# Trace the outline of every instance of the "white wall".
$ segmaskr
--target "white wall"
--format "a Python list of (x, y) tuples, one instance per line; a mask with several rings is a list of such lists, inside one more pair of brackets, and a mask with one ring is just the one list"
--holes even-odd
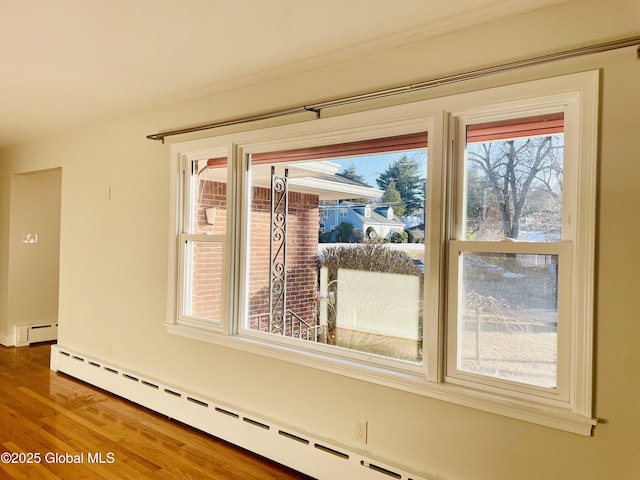
[[(633, 0), (577, 0), (506, 21), (438, 38), (298, 75), (77, 130), (0, 151), (0, 288), (7, 288), (8, 195), (4, 192), (10, 174), (63, 166), (60, 284), (60, 343), (69, 348), (184, 387), (347, 445), (353, 444), (353, 417), (369, 420), (368, 453), (447, 480), (568, 480), (632, 479), (640, 477), (637, 432), (640, 425), (640, 384), (637, 380), (640, 363), (637, 279), (639, 269), (640, 224), (634, 220), (640, 174), (638, 126), (640, 71), (635, 48), (560, 62), (412, 95), (420, 98), (596, 68), (602, 69), (601, 143), (597, 249), (595, 414), (604, 421), (589, 438), (531, 424), (336, 375), (166, 334), (165, 328), (168, 242), (168, 145), (146, 140), (145, 135), (167, 129), (220, 120), (388, 87), (618, 37), (639, 34), (640, 2)], [(0, 328), (7, 328), (7, 297), (0, 291)], [(112, 186), (112, 199), (107, 201), (103, 189)], [(385, 105), (399, 99), (374, 102)]]

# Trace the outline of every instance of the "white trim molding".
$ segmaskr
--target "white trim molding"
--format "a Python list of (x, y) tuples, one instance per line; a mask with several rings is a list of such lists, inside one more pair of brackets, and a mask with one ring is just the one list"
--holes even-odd
[(436, 480), (434, 477), (410, 471), (386, 460), (375, 458), (353, 448), (281, 423), (258, 412), (248, 412), (217, 400), (133, 371), (100, 360), (61, 346), (56, 345), (51, 348), (51, 369), (71, 376), (186, 424), (298, 471), (322, 480), (348, 479), (375, 480)]

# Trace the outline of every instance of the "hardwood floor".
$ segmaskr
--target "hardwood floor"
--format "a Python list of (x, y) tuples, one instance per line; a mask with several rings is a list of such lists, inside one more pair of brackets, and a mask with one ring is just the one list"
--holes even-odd
[(152, 479), (279, 480), (297, 480), (310, 478), (203, 433), (67, 376), (49, 370), (50, 344), (16, 348), (0, 348), (0, 478), (35, 479)]

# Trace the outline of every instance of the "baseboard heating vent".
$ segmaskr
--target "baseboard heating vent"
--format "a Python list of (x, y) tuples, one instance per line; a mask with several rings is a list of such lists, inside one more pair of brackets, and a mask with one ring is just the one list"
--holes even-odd
[(239, 418), (239, 415), (235, 413), (225, 409), (219, 407), (215, 407), (215, 410), (216, 412), (224, 414), (234, 418)]
[(58, 323), (48, 323), (46, 324), (24, 325), (15, 326), (14, 332), (15, 338), (15, 347), (27, 346), (34, 343), (36, 343), (57, 340), (58, 330)]
[(304, 444), (307, 445), (310, 443), (309, 440), (306, 439), (293, 434), (282, 430), (279, 430), (278, 434), (288, 438)]
[(120, 368), (77, 353), (55, 344), (51, 349), (51, 370), (62, 372), (132, 401), (161, 414), (289, 467), (319, 480), (351, 479), (364, 480), (430, 480), (425, 476), (420, 476), (390, 465), (378, 459), (368, 458), (360, 452), (351, 450), (327, 440), (299, 431), (249, 412), (244, 412), (202, 395), (144, 376), (137, 372), (126, 371)]
[(403, 478), (402, 477), (401, 475), (395, 472), (385, 468), (379, 466), (374, 464), (368, 463), (361, 461), (361, 465), (372, 470), (379, 472), (392, 478), (399, 479)]
[(208, 403), (205, 402), (192, 397), (187, 397), (187, 401), (188, 401), (206, 408), (207, 406), (208, 408)]
[(175, 397), (180, 398), (182, 397), (182, 394), (173, 390), (166, 388), (165, 387), (164, 392)]
[(270, 430), (270, 426), (266, 424), (250, 418), (245, 417), (244, 416), (243, 421), (257, 427), (262, 428), (266, 430)]

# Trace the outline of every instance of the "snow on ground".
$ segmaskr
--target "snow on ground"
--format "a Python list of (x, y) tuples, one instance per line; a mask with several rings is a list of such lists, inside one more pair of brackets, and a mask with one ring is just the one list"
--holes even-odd
[(480, 331), (479, 359), (476, 355), (476, 331), (464, 331), (462, 337), (462, 352), (459, 369), (465, 371), (472, 372), (549, 388), (556, 387), (557, 355), (557, 334), (553, 332), (516, 332)]

